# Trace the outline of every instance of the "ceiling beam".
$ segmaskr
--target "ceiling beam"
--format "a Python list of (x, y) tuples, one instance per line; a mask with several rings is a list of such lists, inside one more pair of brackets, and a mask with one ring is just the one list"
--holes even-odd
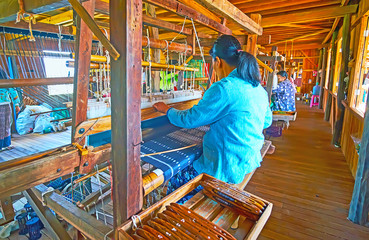
[(286, 23), (288, 24), (282, 24), (278, 26), (281, 26), (286, 27), (297, 28), (312, 29), (328, 29), (325, 27), (310, 25), (296, 24), (292, 24)]
[(65, 12), (52, 16), (39, 20), (37, 20), (37, 23), (44, 23), (56, 25), (60, 25), (62, 24), (73, 20), (73, 10), (70, 10)]
[[(68, 6), (70, 6), (68, 0), (37, 0), (39, 1), (31, 0), (24, 0), (24, 3), (25, 11), (31, 13), (35, 14), (39, 14), (57, 9)], [(17, 13), (19, 9), (18, 1), (14, 0), (1, 0), (0, 3), (0, 23), (2, 23), (10, 21), (14, 21), (16, 18)]]
[(149, 3), (158, 7), (163, 8), (169, 11), (177, 14), (181, 16), (186, 16), (193, 19), (194, 21), (212, 29), (223, 34), (232, 34), (232, 31), (227, 27), (218, 22), (213, 20), (201, 13), (200, 13), (192, 8), (185, 5), (174, 0), (142, 0), (145, 2)]
[(283, 40), (269, 44), (270, 45), (275, 45), (280, 43), (284, 43), (288, 41), (292, 41), (300, 39), (302, 39), (317, 35), (328, 32), (329, 31), (330, 31), (329, 29), (325, 29), (323, 30), (314, 32), (314, 33), (307, 34), (296, 37)]
[(262, 27), (277, 26), (281, 24), (292, 23), (299, 23), (308, 22), (326, 19), (334, 18), (344, 16), (345, 14), (354, 13), (357, 11), (358, 5), (356, 4), (354, 5), (345, 6), (339, 7), (329, 7), (316, 9), (299, 11), (292, 13), (282, 15), (278, 16), (268, 17), (263, 18), (262, 23)]
[(249, 33), (252, 34), (262, 35), (262, 27), (250, 18), (243, 12), (227, 0), (195, 0), (198, 2), (204, 5), (209, 9), (214, 12), (227, 19), (228, 20), (232, 21), (245, 30)]
[[(55, 33), (58, 34), (59, 32), (59, 26), (55, 25), (48, 24), (44, 23), (38, 23), (34, 25), (33, 24), (32, 29), (35, 31), (51, 33)], [(23, 21), (19, 22), (20, 23), (15, 23), (15, 21), (9, 21), (11, 22), (1, 23), (0, 22), (0, 26), (4, 27), (15, 28), (20, 29), (29, 30), (29, 24)], [(69, 27), (61, 27), (61, 33), (65, 35), (72, 35), (71, 28)]]
[(287, 7), (278, 7), (273, 9), (261, 11), (260, 14), (261, 14), (265, 17), (268, 15), (276, 14), (281, 13), (285, 13), (289, 12), (294, 11), (305, 9), (315, 8), (320, 7), (339, 4), (340, 2), (340, 0), (336, 0), (334, 1), (324, 1), (314, 2), (302, 4), (297, 3), (294, 5)]
[(302, 50), (300, 50), (306, 58), (312, 65), (313, 63), (313, 66), (318, 67), (318, 65), (312, 61), (306, 53)]
[[(320, 43), (321, 42), (313, 42), (315, 43), (311, 43), (305, 44), (307, 43), (301, 44), (293, 44), (293, 47), (291, 44), (287, 45), (286, 51), (287, 50), (300, 50), (315, 49), (319, 49), (325, 46)], [(263, 52), (271, 52), (272, 46), (267, 46)], [(278, 47), (279, 48), (283, 51), (285, 51), (285, 44), (279, 44)]]
[(331, 29), (328, 33), (326, 37), (324, 39), (322, 43), (323, 44), (325, 44), (331, 37), (333, 33), (337, 27), (339, 22), (340, 22), (341, 18), (342, 17), (337, 17), (334, 22)]

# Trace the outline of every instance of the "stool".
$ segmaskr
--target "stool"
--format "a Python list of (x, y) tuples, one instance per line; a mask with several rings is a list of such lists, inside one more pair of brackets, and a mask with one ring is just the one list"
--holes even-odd
[[(312, 95), (310, 102), (310, 108), (312, 108), (314, 106), (318, 106), (319, 104), (319, 102), (320, 100), (318, 95)], [(315, 100), (317, 99), (317, 101), (315, 104)]]
[(26, 224), (28, 229), (29, 235), (29, 240), (35, 240), (40, 239), (42, 235), (41, 236), (40, 229), (40, 221), (38, 217), (35, 217), (30, 220), (28, 220)]
[(16, 220), (18, 221), (19, 227), (19, 235), (26, 235), (28, 233), (28, 229), (26, 225), (28, 214), (26, 213), (22, 213), (16, 216)]

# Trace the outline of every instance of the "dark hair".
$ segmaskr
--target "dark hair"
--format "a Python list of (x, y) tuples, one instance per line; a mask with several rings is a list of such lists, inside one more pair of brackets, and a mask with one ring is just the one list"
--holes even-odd
[(237, 71), (241, 78), (250, 83), (255, 87), (259, 85), (260, 81), (260, 75), (259, 66), (255, 57), (251, 54), (242, 50), (241, 45), (238, 40), (234, 37), (230, 35), (221, 35), (215, 42), (211, 50), (210, 49), (210, 54), (214, 59), (217, 57), (226, 61), (229, 65), (237, 67)]
[(4, 70), (0, 67), (0, 79), (8, 79), (8, 76)]
[(284, 78), (288, 79), (288, 75), (286, 71), (280, 71), (276, 74), (279, 75), (282, 77), (286, 77)]

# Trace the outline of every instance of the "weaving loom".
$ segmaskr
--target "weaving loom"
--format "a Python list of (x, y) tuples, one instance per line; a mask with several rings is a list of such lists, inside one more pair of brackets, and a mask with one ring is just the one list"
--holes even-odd
[[(141, 146), (141, 155), (161, 152), (184, 147), (195, 144), (198, 144), (190, 148), (168, 153), (144, 157), (141, 160), (154, 166), (164, 172), (164, 177), (165, 181), (168, 180), (201, 156), (202, 152), (202, 140), (205, 133), (209, 130), (209, 126), (205, 126), (193, 129), (182, 129), (170, 124), (166, 116), (162, 116), (154, 119), (146, 120), (141, 122), (143, 143)], [(90, 135), (88, 139), (88, 144), (95, 147), (112, 142), (111, 141), (111, 131), (106, 131), (101, 133)]]

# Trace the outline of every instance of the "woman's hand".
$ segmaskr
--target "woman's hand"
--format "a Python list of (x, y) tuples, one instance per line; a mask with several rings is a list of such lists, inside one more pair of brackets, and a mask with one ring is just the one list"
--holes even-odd
[(153, 106), (157, 111), (162, 113), (166, 114), (167, 112), (170, 108), (168, 105), (163, 102), (157, 102), (159, 103), (155, 103)]
[(15, 106), (15, 110), (17, 114), (20, 112), (20, 107), (19, 106)]

